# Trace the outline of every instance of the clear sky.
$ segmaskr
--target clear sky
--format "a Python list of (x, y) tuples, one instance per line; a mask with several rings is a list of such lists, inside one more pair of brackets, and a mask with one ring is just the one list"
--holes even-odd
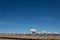
[(45, 31), (54, 32), (60, 32), (60, 0), (0, 0), (0, 33), (30, 33), (30, 29), (33, 28), (37, 29), (40, 33), (41, 32), (45, 30)]

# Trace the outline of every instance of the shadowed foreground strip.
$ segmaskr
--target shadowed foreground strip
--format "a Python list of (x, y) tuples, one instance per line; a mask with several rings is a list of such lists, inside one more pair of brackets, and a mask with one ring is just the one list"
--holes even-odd
[(60, 40), (60, 34), (34, 34), (36, 35), (30, 34), (0, 34), (0, 40)]

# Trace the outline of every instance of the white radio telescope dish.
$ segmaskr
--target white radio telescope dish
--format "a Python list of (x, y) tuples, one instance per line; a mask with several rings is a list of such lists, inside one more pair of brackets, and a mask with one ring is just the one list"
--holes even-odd
[(57, 32), (55, 32), (55, 34), (60, 34)]
[(51, 34), (51, 32), (48, 32), (48, 34)]
[(31, 34), (34, 34), (35, 35), (37, 30), (35, 29), (34, 29), (29, 30), (33, 33)]
[(48, 33), (45, 31), (43, 31), (43, 33)]
[(29, 30), (32, 32), (36, 32), (38, 30), (34, 29)]

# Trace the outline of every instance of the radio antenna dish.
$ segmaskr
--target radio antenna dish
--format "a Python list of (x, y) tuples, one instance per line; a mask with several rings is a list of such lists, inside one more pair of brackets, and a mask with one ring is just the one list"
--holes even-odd
[(36, 32), (37, 30), (33, 28), (34, 29), (29, 30), (33, 33), (31, 34), (36, 34)]

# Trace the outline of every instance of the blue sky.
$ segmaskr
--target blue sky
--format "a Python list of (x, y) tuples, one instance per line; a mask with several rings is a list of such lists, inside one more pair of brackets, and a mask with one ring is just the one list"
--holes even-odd
[(45, 30), (45, 31), (54, 32), (60, 32), (59, 29), (60, 31), (60, 0), (0, 0), (0, 33), (30, 33), (30, 29), (33, 28), (37, 29), (40, 33), (41, 32)]

